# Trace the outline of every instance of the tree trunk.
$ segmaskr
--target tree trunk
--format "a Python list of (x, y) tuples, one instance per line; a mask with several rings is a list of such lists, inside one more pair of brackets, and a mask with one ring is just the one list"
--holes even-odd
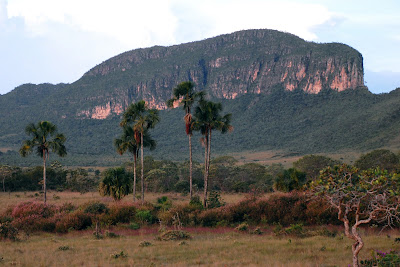
[(3, 181), (2, 179), (3, 187), (3, 191), (5, 194), (5, 176), (3, 176)]
[[(353, 261), (353, 267), (359, 267), (358, 255), (364, 245), (364, 243), (360, 235), (357, 230), (357, 229), (360, 223), (361, 224), (359, 220), (358, 219), (358, 215), (356, 215), (356, 222), (352, 227), (352, 234), (354, 238), (357, 241), (352, 245)], [(364, 220), (367, 221), (369, 220)]]
[(133, 170), (134, 177), (133, 182), (133, 202), (137, 201), (136, 200), (136, 163), (137, 159), (136, 152), (134, 154)]
[(141, 201), (143, 205), (144, 203), (144, 167), (143, 150), (143, 132), (141, 132)]
[(44, 200), (45, 205), (47, 200), (46, 189), (46, 152), (44, 149), (43, 154), (43, 183), (44, 199)]
[(209, 131), (208, 140), (209, 138), (208, 143), (208, 156), (207, 171), (207, 177), (208, 179), (209, 171), (210, 164), (211, 154), (211, 128)]
[(192, 151), (191, 138), (191, 134), (187, 135), (189, 136), (189, 175), (190, 191), (190, 198), (191, 200), (193, 196), (192, 175)]
[(208, 180), (208, 144), (208, 131), (207, 134), (205, 136), (205, 161), (204, 182), (204, 196), (203, 194), (204, 199), (203, 201), (205, 209), (207, 206), (207, 198)]

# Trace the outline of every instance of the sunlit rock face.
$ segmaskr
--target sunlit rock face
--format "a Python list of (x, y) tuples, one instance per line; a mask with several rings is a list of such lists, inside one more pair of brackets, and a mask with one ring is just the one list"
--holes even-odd
[(167, 47), (155, 47), (134, 50), (121, 54), (106, 61), (90, 70), (79, 80), (73, 85), (77, 90), (91, 87), (93, 96), (85, 97), (88, 107), (77, 111), (76, 116), (83, 118), (98, 119), (104, 119), (110, 116), (121, 114), (129, 104), (144, 99), (151, 108), (166, 109), (166, 100), (172, 97), (172, 89), (181, 82), (189, 80), (195, 82), (197, 90), (205, 90), (212, 99), (233, 99), (246, 94), (268, 94), (277, 89), (291, 91), (300, 90), (312, 94), (317, 94), (325, 89), (340, 91), (357, 88), (364, 85), (363, 68), (363, 60), (360, 53), (347, 45), (335, 43), (329, 44), (319, 44), (305, 41), (291, 34), (270, 30), (247, 30), (195, 42)]

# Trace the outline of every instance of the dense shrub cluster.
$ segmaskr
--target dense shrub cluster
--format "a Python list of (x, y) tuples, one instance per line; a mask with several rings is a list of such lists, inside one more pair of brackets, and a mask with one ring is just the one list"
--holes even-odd
[(99, 202), (92, 202), (76, 207), (69, 203), (58, 206), (34, 202), (24, 202), (0, 215), (0, 222), (6, 222), (17, 229), (27, 232), (43, 231), (64, 233), (73, 230), (81, 230), (86, 229), (96, 223), (107, 226), (119, 224), (136, 225), (135, 230), (141, 225), (157, 223), (161, 221), (162, 225), (179, 227), (184, 226), (203, 226), (207, 227), (222, 226), (235, 226), (241, 223), (247, 223), (252, 225), (265, 224), (279, 224), (285, 226), (301, 223), (305, 225), (330, 224), (340, 224), (336, 217), (336, 211), (330, 210), (325, 202), (310, 201), (304, 194), (299, 193), (273, 194), (269, 198), (261, 199), (249, 198), (235, 204), (215, 208), (205, 209), (194, 200), (191, 203), (171, 206), (168, 199), (160, 199), (159, 203), (153, 205), (148, 203), (142, 206), (118, 202), (107, 205)]

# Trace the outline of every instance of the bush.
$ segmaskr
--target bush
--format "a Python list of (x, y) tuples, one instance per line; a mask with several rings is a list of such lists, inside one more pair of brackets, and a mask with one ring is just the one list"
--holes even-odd
[(138, 223), (134, 222), (133, 222), (129, 224), (128, 228), (132, 230), (136, 230), (140, 229), (140, 225)]
[(146, 224), (151, 224), (153, 220), (153, 217), (150, 210), (139, 210), (138, 212), (137, 210), (135, 217), (138, 222), (142, 224), (142, 225), (148, 223)]
[(0, 223), (0, 240), (7, 239), (14, 241), (15, 241), (19, 238), (17, 238), (18, 234), (18, 229), (13, 226), (8, 222), (4, 222), (6, 223)]
[(116, 203), (112, 205), (108, 208), (108, 213), (103, 215), (101, 219), (103, 222), (109, 225), (115, 225), (118, 223), (128, 223), (135, 218), (136, 208), (132, 204), (122, 203)]
[(249, 225), (246, 223), (242, 223), (235, 228), (235, 229), (239, 231), (247, 231), (249, 229)]
[(217, 208), (225, 205), (224, 201), (223, 203), (220, 193), (221, 192), (216, 191), (212, 191), (209, 196), (207, 200), (207, 208), (211, 209), (213, 208)]
[(298, 237), (304, 237), (306, 235), (307, 231), (303, 228), (303, 224), (291, 224), (290, 227), (285, 228), (285, 232), (286, 234)]
[(119, 235), (113, 232), (107, 231), (106, 230), (105, 235), (106, 237), (111, 238), (116, 238), (121, 237)]
[(178, 240), (182, 240), (191, 239), (191, 237), (187, 232), (180, 230), (171, 230), (161, 233), (157, 238), (157, 240), (162, 241)]
[(360, 266), (365, 267), (369, 267), (376, 266), (383, 267), (400, 266), (400, 260), (399, 253), (395, 251), (392, 250), (388, 252), (376, 251), (374, 251), (371, 259), (361, 260), (360, 262)]
[(167, 196), (163, 196), (159, 198), (157, 198), (157, 203), (155, 207), (160, 210), (166, 211), (172, 207), (172, 202)]
[(108, 212), (109, 211), (108, 207), (104, 204), (99, 202), (92, 202), (94, 203), (90, 203), (85, 207), (84, 212), (88, 214), (95, 215), (103, 214)]
[(48, 218), (54, 215), (57, 210), (55, 206), (53, 205), (46, 204), (37, 202), (24, 202), (19, 204), (14, 208), (12, 212), (12, 216), (15, 218), (23, 218), (31, 216), (36, 216), (42, 218)]
[(19, 203), (13, 210), (12, 215), (14, 218), (12, 222), (13, 226), (28, 233), (30, 232), (41, 231), (54, 232), (56, 225), (56, 219), (54, 216), (58, 209), (53, 205), (45, 205), (44, 203), (30, 202)]
[(56, 222), (55, 229), (56, 232), (61, 233), (65, 233), (71, 230), (82, 230), (86, 229), (92, 225), (92, 220), (90, 216), (86, 213), (80, 210), (77, 210), (77, 211), (60, 215), (60, 219)]
[(204, 208), (199, 196), (197, 195), (196, 195), (192, 197), (189, 203), (190, 207), (196, 209), (202, 210)]

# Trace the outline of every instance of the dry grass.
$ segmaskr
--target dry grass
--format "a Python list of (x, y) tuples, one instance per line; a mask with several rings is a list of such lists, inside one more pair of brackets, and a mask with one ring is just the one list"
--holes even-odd
[[(278, 238), (273, 235), (271, 227), (263, 230), (266, 234), (260, 236), (243, 233), (239, 233), (231, 228), (185, 228), (194, 238), (187, 241), (185, 245), (180, 245), (180, 241), (156, 241), (157, 226), (132, 230), (125, 228), (115, 228), (110, 230), (122, 236), (118, 238), (95, 239), (92, 234), (93, 230), (81, 231), (74, 231), (64, 235), (42, 233), (23, 238), (19, 242), (4, 241), (0, 242), (0, 265), (33, 266), (192, 266), (196, 265), (205, 266), (346, 266), (351, 262), (351, 241), (341, 236), (333, 238), (316, 236), (301, 239), (289, 237)], [(398, 245), (393, 242), (398, 232), (389, 232), (379, 236), (374, 229), (362, 230), (366, 245), (360, 254), (361, 259), (368, 258), (372, 249), (387, 251), (391, 249), (398, 249)], [(106, 202), (112, 202), (112, 198), (102, 198), (97, 192), (83, 194), (67, 192), (49, 192), (48, 197), (50, 204), (61, 204), (67, 202), (71, 202), (76, 205), (95, 200)], [(40, 201), (43, 199), (34, 197), (34, 193), (0, 193), (0, 212), (23, 201), (34, 200)], [(145, 195), (147, 201), (155, 203), (157, 198), (163, 195), (167, 195), (176, 204), (189, 201), (189, 197), (178, 194), (149, 194)], [(237, 202), (244, 198), (246, 194), (223, 194), (223, 199), (229, 203)], [(122, 252), (128, 256), (115, 259), (109, 255)], [(153, 245), (140, 248), (139, 244), (144, 241), (149, 241)], [(121, 201), (128, 202), (132, 201), (132, 195), (126, 197)], [(60, 198), (53, 198), (54, 194)], [(388, 239), (387, 234), (392, 235)]]
[[(263, 165), (282, 164), (286, 168), (292, 168), (294, 163), (305, 155), (291, 155), (286, 152), (282, 151), (256, 151), (258, 152), (250, 151), (245, 151), (238, 153), (232, 153), (231, 155), (236, 158), (239, 162), (239, 164), (252, 163), (257, 163)], [(354, 161), (360, 157), (361, 153), (357, 152), (349, 151), (338, 151), (337, 153), (319, 154), (318, 155), (326, 156), (334, 159), (339, 160), (345, 163), (350, 164), (354, 163)]]
[[(142, 229), (140, 230), (125, 230), (120, 238), (107, 238), (99, 240), (94, 238), (89, 231), (83, 232), (73, 232), (65, 235), (42, 234), (33, 236), (26, 240), (17, 242), (0, 242), (0, 257), (4, 257), (1, 263), (6, 265), (29, 266), (195, 266), (298, 266), (347, 266), (351, 261), (351, 242), (346, 238), (340, 238), (314, 237), (301, 239), (291, 238), (277, 238), (271, 235), (256, 236), (229, 231), (222, 231), (198, 229), (189, 229), (193, 238), (181, 246), (179, 241), (155, 241), (156, 234), (155, 229)], [(369, 257), (371, 249), (388, 250), (396, 248), (393, 237), (371, 235), (365, 237), (366, 245), (360, 255), (360, 259)], [(129, 256), (115, 259), (109, 255), (122, 252)], [(153, 245), (146, 247), (140, 247), (139, 244), (144, 241), (148, 241)], [(69, 248), (61, 251), (60, 247)]]

